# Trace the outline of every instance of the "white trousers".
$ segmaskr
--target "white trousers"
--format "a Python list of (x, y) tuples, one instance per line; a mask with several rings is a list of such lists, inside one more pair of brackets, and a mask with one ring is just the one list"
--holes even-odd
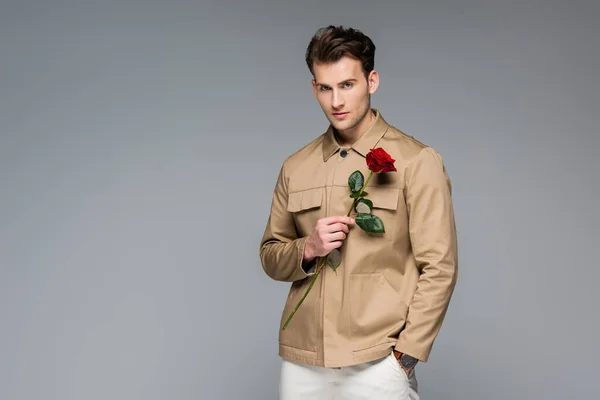
[(298, 400), (302, 399), (321, 400), (352, 400), (365, 399), (388, 400), (419, 400), (417, 388), (417, 382), (414, 370), (409, 378), (393, 355), (391, 354), (378, 360), (338, 369), (326, 368), (283, 360), (281, 370), (279, 393), (279, 400)]

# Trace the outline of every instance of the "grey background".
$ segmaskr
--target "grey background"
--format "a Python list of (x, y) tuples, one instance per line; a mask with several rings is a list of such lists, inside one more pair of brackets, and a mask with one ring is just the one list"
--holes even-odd
[(445, 323), (428, 362), (417, 367), (422, 399), (589, 399), (600, 397), (598, 294), (599, 185), (600, 37), (600, 5), (593, 1), (407, 1), (401, 2), (325, 1), (282, 2), (270, 1), (110, 1), (1, 1), (0, 14), (0, 399), (276, 399), (278, 379), (277, 328), (288, 285), (268, 280), (261, 269), (257, 246), (265, 226), (277, 172), (284, 158), (324, 131), (327, 123), (310, 89), (310, 76), (302, 58), (311, 35), (320, 25), (345, 24), (364, 30), (377, 43), (376, 66), (382, 82), (373, 103), (390, 123), (440, 151), (452, 178), (460, 244), (460, 279)]

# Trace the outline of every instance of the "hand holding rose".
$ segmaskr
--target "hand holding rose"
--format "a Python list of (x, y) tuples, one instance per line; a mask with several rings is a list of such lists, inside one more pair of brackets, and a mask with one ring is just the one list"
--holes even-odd
[(311, 235), (307, 239), (305, 247), (304, 259), (309, 262), (316, 257), (322, 257), (328, 255), (333, 249), (340, 248), (349, 231), (348, 225), (354, 224), (354, 219), (346, 216), (333, 216), (319, 219), (316, 224), (315, 228)]

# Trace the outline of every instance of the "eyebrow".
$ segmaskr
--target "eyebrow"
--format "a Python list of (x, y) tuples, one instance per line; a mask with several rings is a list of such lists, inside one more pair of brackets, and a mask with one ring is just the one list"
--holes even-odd
[[(351, 78), (343, 80), (339, 82), (338, 81), (338, 85), (343, 83), (350, 82), (355, 82), (358, 80), (355, 78)], [(321, 86), (331, 86), (329, 85), (324, 83), (318, 82), (316, 82), (316, 85)]]

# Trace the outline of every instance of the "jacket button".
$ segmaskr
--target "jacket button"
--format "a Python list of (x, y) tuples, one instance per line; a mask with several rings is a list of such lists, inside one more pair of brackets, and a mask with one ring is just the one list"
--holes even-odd
[(347, 155), (348, 154), (346, 150), (341, 150), (340, 155), (345, 158)]

